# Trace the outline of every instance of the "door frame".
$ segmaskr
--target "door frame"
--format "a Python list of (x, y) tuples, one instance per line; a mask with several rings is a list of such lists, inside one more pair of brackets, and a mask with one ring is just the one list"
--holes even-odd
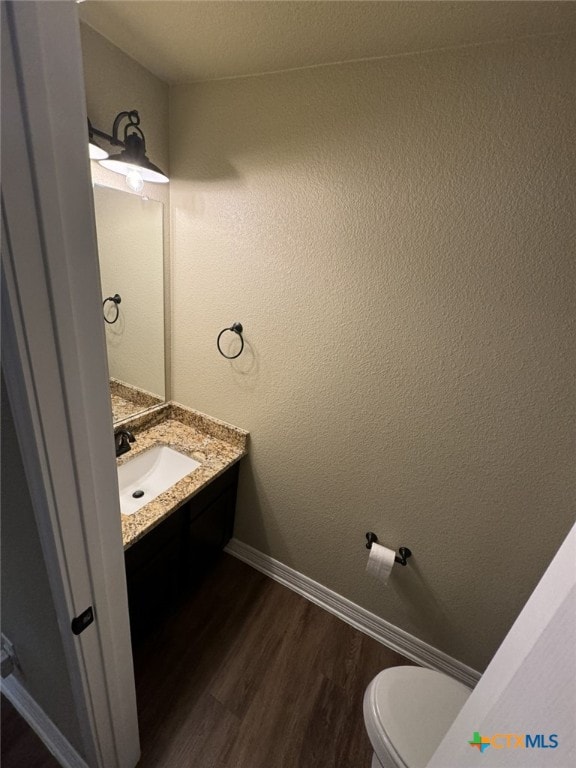
[[(87, 146), (87, 122), (77, 4), (70, 2), (2, 2), (2, 365), (43, 552), (82, 735), (83, 757), (90, 768), (134, 768), (140, 753), (117, 481), (92, 192)], [(71, 632), (71, 619), (93, 605), (96, 621), (77, 636)]]

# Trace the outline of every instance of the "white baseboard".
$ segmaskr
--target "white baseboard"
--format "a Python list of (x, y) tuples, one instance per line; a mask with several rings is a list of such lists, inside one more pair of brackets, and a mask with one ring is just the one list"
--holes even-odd
[(14, 675), (11, 675), (1, 681), (1, 691), (32, 729), (63, 768), (89, 768), (85, 762), (51, 720)]
[(474, 687), (482, 675), (477, 671), (345, 598), (277, 560), (233, 538), (226, 547), (225, 551), (301, 595), (360, 631), (400, 654), (422, 666), (440, 671), (470, 687)]

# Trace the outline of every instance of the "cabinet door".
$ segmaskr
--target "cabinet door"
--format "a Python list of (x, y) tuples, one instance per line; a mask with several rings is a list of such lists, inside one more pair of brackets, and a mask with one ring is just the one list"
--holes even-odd
[(196, 510), (191, 517), (188, 532), (188, 543), (186, 556), (185, 569), (188, 580), (196, 580), (203, 572), (210, 563), (214, 561), (232, 536), (236, 495), (236, 484), (234, 483), (209, 505), (200, 511)]
[(157, 622), (174, 608), (178, 594), (179, 580), (178, 559), (180, 546), (176, 543), (169, 543), (156, 552), (146, 563), (134, 570), (127, 572), (127, 586), (131, 629), (134, 641), (138, 639), (154, 626)]
[(179, 587), (179, 563), (181, 559), (183, 545), (184, 519), (181, 509), (176, 512), (147, 534), (125, 552), (125, 559), (131, 631), (134, 641), (142, 636), (160, 619), (173, 609), (177, 599)]

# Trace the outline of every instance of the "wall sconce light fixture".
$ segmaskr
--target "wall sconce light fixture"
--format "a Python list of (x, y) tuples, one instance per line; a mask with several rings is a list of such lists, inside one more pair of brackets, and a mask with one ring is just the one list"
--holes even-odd
[[(162, 171), (147, 158), (146, 153), (145, 137), (139, 125), (140, 121), (139, 113), (135, 110), (120, 112), (115, 118), (112, 129), (112, 134), (108, 134), (94, 127), (88, 119), (88, 125), (90, 157), (99, 161), (101, 165), (113, 171), (126, 176), (128, 185), (136, 191), (141, 191), (144, 181), (155, 183), (166, 183), (170, 180)], [(104, 139), (114, 146), (122, 148), (120, 152), (111, 156), (94, 142), (94, 135)], [(123, 139), (119, 138), (120, 126), (123, 120), (127, 120), (123, 130)]]

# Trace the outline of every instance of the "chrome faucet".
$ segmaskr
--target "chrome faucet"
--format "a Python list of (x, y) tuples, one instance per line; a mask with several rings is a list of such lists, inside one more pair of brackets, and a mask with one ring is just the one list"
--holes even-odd
[(135, 438), (132, 432), (124, 428), (120, 428), (114, 432), (116, 458), (131, 450), (130, 443), (135, 442)]

